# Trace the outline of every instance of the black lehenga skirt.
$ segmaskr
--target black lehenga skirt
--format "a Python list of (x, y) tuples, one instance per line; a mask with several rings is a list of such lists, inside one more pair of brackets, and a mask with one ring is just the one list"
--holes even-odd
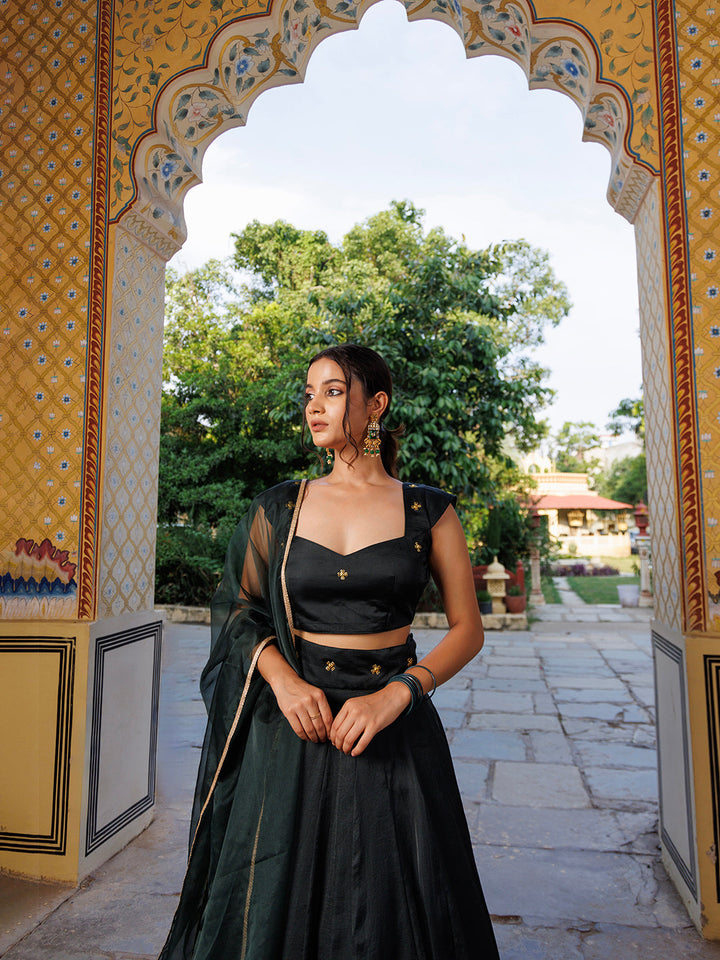
[[(360, 757), (347, 756), (329, 744), (305, 743), (296, 834), (297, 840), (282, 960), (498, 960), (498, 954), (473, 855), (470, 837), (444, 731), (435, 707), (428, 700), (378, 734)], [(334, 714), (348, 697), (374, 692), (416, 660), (412, 635), (404, 645), (376, 650), (360, 650), (323, 646), (298, 639), (303, 678), (324, 690)]]

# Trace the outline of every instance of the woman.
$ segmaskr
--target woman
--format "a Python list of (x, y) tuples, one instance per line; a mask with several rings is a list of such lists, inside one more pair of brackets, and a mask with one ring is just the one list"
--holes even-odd
[[(317, 353), (309, 365), (305, 415), (314, 443), (335, 457), (330, 474), (316, 480), (280, 484), (258, 497), (231, 540), (223, 580), (213, 601), (213, 641), (201, 684), (209, 715), (193, 811), (191, 851), (179, 906), (160, 960), (497, 960), (497, 951), (478, 877), (444, 732), (427, 694), (454, 674), (480, 650), (484, 637), (463, 533), (448, 493), (395, 480), (395, 437), (382, 423), (390, 408), (392, 386), (388, 366), (372, 349), (346, 344)], [(438, 645), (418, 664), (410, 628), (415, 607), (431, 572), (442, 594), (450, 628)]]

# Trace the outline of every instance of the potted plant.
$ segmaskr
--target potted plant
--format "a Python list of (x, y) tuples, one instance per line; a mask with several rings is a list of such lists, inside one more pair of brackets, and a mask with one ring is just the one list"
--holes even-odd
[(508, 613), (513, 614), (522, 613), (526, 607), (526, 598), (519, 585), (513, 584), (508, 587), (505, 602), (506, 609)]
[(477, 598), (481, 614), (488, 614), (492, 613), (492, 597), (488, 590), (477, 590)]

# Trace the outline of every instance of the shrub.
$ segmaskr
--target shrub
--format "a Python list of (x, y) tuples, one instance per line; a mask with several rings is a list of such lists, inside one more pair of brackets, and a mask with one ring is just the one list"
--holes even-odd
[(155, 588), (155, 599), (156, 603), (205, 606), (209, 604), (222, 574), (227, 539), (216, 535), (210, 528), (167, 525), (160, 525), (158, 529), (156, 553)]

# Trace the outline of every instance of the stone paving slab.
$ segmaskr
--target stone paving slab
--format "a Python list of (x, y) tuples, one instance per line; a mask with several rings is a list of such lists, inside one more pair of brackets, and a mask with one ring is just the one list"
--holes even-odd
[(558, 707), (562, 718), (575, 718), (609, 720), (619, 723), (632, 723), (649, 722), (648, 712), (643, 708), (632, 705), (625, 707), (617, 705), (611, 702), (582, 703), (564, 702)]
[[(703, 941), (692, 926), (688, 926), (680, 931), (656, 930), (649, 929), (639, 930), (608, 924), (601, 924), (594, 930), (582, 937), (582, 960), (609, 960), (613, 958), (620, 960), (717, 960), (719, 953), (718, 945)], [(510, 960), (508, 956), (503, 956), (503, 960)]]
[(575, 745), (579, 762), (584, 767), (596, 766), (617, 768), (622, 767), (645, 768), (655, 770), (657, 766), (657, 759), (655, 750), (625, 744), (602, 742), (575, 740)]
[[(654, 928), (660, 925), (656, 914), (660, 892), (653, 871), (652, 858), (604, 852), (567, 850), (542, 850), (523, 847), (504, 847), (482, 846), (477, 848), (476, 855), (489, 909), (493, 914), (516, 915), (541, 921), (545, 924), (565, 927), (580, 923), (612, 923), (623, 926)], [(678, 902), (675, 906), (674, 923), (688, 923)], [(522, 884), (517, 883), (520, 870), (523, 876)], [(670, 890), (661, 892), (673, 899)]]
[(481, 690), (477, 690), (473, 693), (472, 704), (472, 712), (520, 713), (525, 714), (533, 712), (533, 704), (532, 695)]
[(627, 742), (634, 739), (638, 731), (649, 737), (649, 742), (654, 741), (654, 727), (647, 719), (640, 723), (607, 722), (590, 718), (583, 719), (562, 717), (562, 726), (568, 736), (574, 739), (589, 739)]
[(577, 767), (553, 763), (519, 762), (513, 763), (498, 761), (495, 766), (495, 772), (492, 795), (495, 802), (512, 806), (522, 806), (570, 809), (590, 806), (590, 800)]
[(585, 768), (584, 773), (593, 797), (597, 799), (634, 800), (650, 802), (657, 798), (657, 775), (655, 770), (624, 770), (601, 767)]
[(478, 677), (473, 680), (473, 686), (475, 690), (490, 691), (495, 691), (513, 693), (539, 693), (547, 691), (547, 683), (542, 679), (513, 679), (493, 677), (485, 676), (487, 677)]
[(527, 735), (533, 760), (542, 763), (553, 763), (573, 764), (573, 759), (570, 747), (570, 743), (563, 733), (539, 731), (529, 731)]
[(634, 700), (625, 686), (617, 690), (603, 691), (596, 688), (586, 689), (554, 688), (555, 701), (559, 703), (588, 703), (607, 702), (623, 706), (633, 705)]
[(647, 829), (654, 829), (656, 818), (638, 817), (624, 821), (614, 811), (591, 809), (557, 809), (530, 807), (512, 807), (493, 804), (480, 804), (475, 826), (477, 841), (492, 846), (508, 846), (530, 848), (591, 850), (613, 852), (636, 844)]
[(557, 732), (562, 733), (562, 728), (559, 718), (555, 716), (532, 714), (518, 714), (486, 713), (478, 712), (467, 715), (466, 726), (471, 729), (496, 730), (518, 730), (525, 731), (536, 730)]
[(500, 731), (492, 731), (464, 729), (454, 733), (451, 743), (451, 751), (454, 758), (462, 758), (500, 760), (516, 760), (523, 761), (527, 759), (527, 750), (522, 736), (518, 732)]

